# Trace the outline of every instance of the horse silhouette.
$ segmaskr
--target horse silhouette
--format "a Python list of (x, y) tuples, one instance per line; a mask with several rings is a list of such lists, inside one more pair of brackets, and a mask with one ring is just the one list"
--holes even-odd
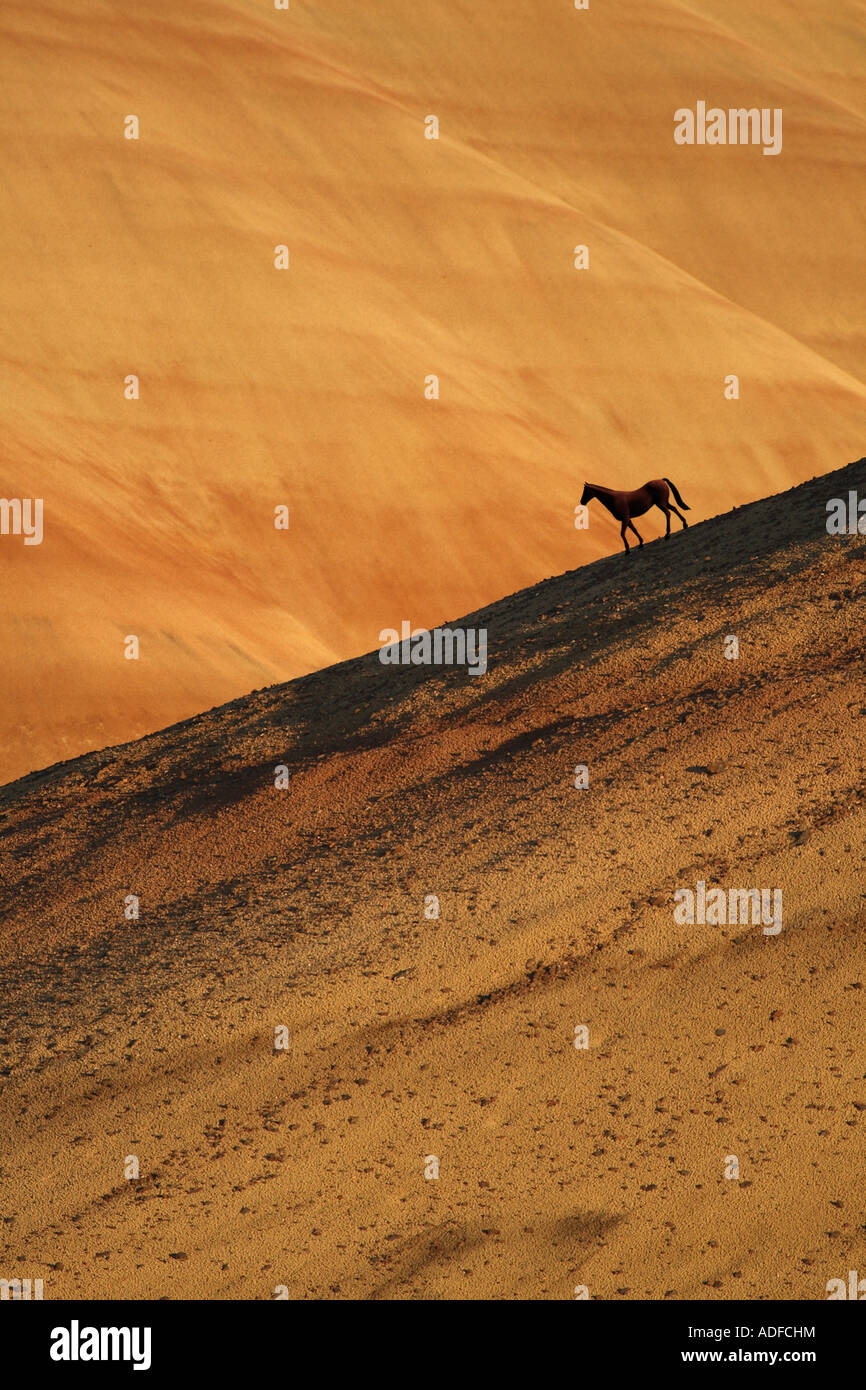
[(667, 525), (665, 537), (669, 536), (671, 527), (670, 514), (672, 510), (681, 521), (684, 529), (688, 526), (687, 521), (669, 500), (669, 491), (672, 492), (677, 504), (685, 510), (690, 510), (673, 483), (668, 479), (656, 479), (633, 491), (617, 491), (598, 485), (585, 483), (580, 505), (586, 506), (592, 498), (596, 498), (621, 524), (621, 535), (626, 553), (631, 549), (626, 538), (626, 530), (630, 529), (637, 535), (640, 546), (644, 543), (631, 518), (643, 515), (655, 504), (665, 513)]

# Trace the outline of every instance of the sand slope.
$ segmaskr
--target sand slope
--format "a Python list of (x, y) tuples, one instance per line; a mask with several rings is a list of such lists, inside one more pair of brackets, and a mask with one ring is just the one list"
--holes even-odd
[[(666, 473), (701, 517), (794, 484), (861, 452), (863, 419), (863, 57), (857, 4), (799, 0), (795, 25), (786, 6), (717, 5), (661, 0), (576, 11), (562, 0), (531, 6), (485, 2), (330, 7), (294, 1), (288, 14), (255, 0), (119, 8), (102, 0), (62, 8), (10, 7), (0, 18), (0, 129), (8, 207), (0, 237), (5, 312), (2, 495), (44, 497), (47, 535), (41, 548), (1, 538), (0, 776), (7, 778), (153, 729), (229, 698), (370, 649), (383, 625), (434, 622), (617, 548), (608, 520), (576, 533), (572, 516), (584, 479), (628, 487)], [(783, 154), (675, 147), (672, 111), (700, 100), (784, 108)], [(291, 531), (273, 531), (273, 508), (290, 506)], [(125, 635), (141, 638), (140, 662), (123, 660)], [(723, 399), (727, 373), (741, 377), (740, 401)], [(141, 399), (124, 400), (126, 374), (140, 376)], [(139, 116), (140, 140), (122, 138), (127, 114)], [(573, 269), (573, 249), (589, 246), (590, 270)], [(277, 244), (290, 247), (289, 271), (272, 267)], [(428, 114), (440, 118), (440, 140), (423, 138)], [(427, 375), (439, 376), (440, 399), (424, 399)]]
[[(862, 1042), (864, 886), (863, 632), (866, 544), (824, 532), (825, 501), (866, 485), (864, 460), (838, 473), (513, 595), (470, 619), (490, 632), (490, 671), (478, 681), (459, 670), (383, 667), (375, 653), (227, 705), (137, 743), (86, 757), (2, 788), (1, 956), (7, 993), (0, 1088), (0, 1273), (45, 1278), (46, 1297), (270, 1298), (280, 1285), (294, 1298), (570, 1298), (579, 1284), (594, 1298), (824, 1299), (827, 1281), (866, 1266), (862, 1200), (866, 1074)], [(697, 883), (783, 889), (784, 927), (775, 937), (754, 926), (676, 925), (671, 894)], [(141, 919), (124, 921), (126, 895), (139, 895)], [(722, 656), (727, 635), (740, 637), (739, 661)], [(290, 768), (290, 790), (274, 789), (277, 764)], [(589, 766), (590, 788), (574, 788), (575, 765)], [(424, 919), (426, 895), (439, 896), (439, 920)], [(289, 1051), (274, 1051), (277, 1027), (289, 1029)], [(128, 1155), (141, 1165), (137, 1183), (123, 1178)], [(589, 1049), (573, 1047), (578, 1024), (589, 1027)], [(739, 1179), (724, 1178), (727, 1156), (739, 1158)], [(430, 1155), (440, 1162), (438, 1181), (423, 1176)]]

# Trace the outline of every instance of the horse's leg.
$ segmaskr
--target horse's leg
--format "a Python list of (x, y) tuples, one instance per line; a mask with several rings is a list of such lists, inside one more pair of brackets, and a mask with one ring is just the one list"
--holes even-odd
[(670, 515), (670, 508), (659, 503), (659, 507), (663, 510), (666, 518), (666, 526), (665, 539), (670, 535), (671, 526)]
[(626, 538), (626, 529), (628, 524), (630, 524), (627, 520), (623, 520), (621, 528), (621, 537), (623, 541), (625, 552), (629, 552), (630, 547)]
[(633, 523), (629, 519), (628, 525), (638, 538), (640, 546), (644, 544), (643, 540)]
[(675, 513), (682, 523), (684, 529), (688, 528), (688, 523), (676, 507), (671, 504), (671, 510)]

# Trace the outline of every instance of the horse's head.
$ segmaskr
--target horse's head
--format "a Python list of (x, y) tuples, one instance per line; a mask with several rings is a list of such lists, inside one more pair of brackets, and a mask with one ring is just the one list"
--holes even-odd
[(580, 505), (583, 506), (587, 505), (592, 495), (589, 484), (585, 483), (581, 500)]

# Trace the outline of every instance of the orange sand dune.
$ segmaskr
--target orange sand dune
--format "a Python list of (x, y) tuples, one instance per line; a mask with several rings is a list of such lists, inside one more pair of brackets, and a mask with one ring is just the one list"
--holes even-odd
[[(127, 7), (81, 0), (72, 7), (7, 7), (0, 18), (0, 127), (7, 208), (0, 235), (4, 295), (2, 496), (45, 498), (45, 540), (38, 548), (1, 536), (0, 778), (137, 735), (251, 690), (371, 649), (384, 625), (433, 623), (618, 548), (614, 525), (600, 514), (580, 533), (572, 521), (584, 479), (625, 487), (670, 475), (700, 518), (794, 484), (861, 452), (864, 396), (862, 230), (863, 55), (855, 0), (790, 5), (661, 0), (576, 11), (566, 3), (295, 4), (284, 13), (256, 0)], [(673, 111), (701, 101), (784, 109), (783, 152), (674, 146)], [(125, 636), (140, 638), (140, 661), (124, 660)], [(290, 530), (273, 529), (277, 505), (290, 507)], [(724, 378), (739, 375), (740, 400), (725, 400)], [(123, 398), (128, 374), (140, 377), (140, 400)], [(289, 270), (274, 269), (274, 247), (289, 247)], [(140, 139), (124, 139), (126, 116), (139, 117)], [(573, 268), (575, 246), (588, 247), (589, 269)], [(440, 399), (424, 399), (427, 376), (439, 377)], [(424, 138), (427, 116), (439, 117), (439, 141)]]
[[(825, 533), (827, 499), (866, 492), (866, 458), (840, 472), (514, 594), (465, 620), (489, 634), (489, 670), (383, 665), (376, 652), (213, 710), (141, 741), (51, 768), (0, 790), (0, 960), (6, 993), (0, 1074), (0, 1276), (43, 1277), (46, 1298), (375, 1299), (617, 1299), (826, 1299), (828, 1282), (866, 1266), (861, 1187), (864, 1159), (864, 634), (866, 543)], [(782, 893), (780, 930), (675, 921), (674, 893), (699, 884)]]

